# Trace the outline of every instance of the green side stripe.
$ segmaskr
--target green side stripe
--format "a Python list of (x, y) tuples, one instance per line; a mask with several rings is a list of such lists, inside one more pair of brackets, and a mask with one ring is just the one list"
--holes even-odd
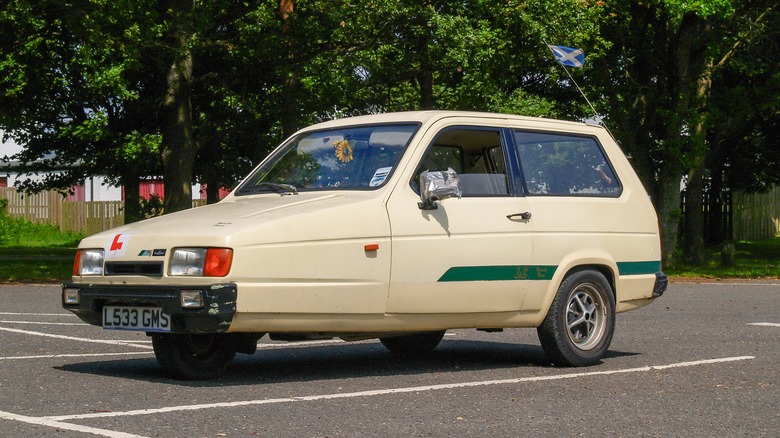
[[(500, 266), (467, 266), (450, 268), (439, 278), (438, 282), (490, 281), (527, 280), (551, 280), (558, 266), (546, 265), (502, 265)], [(623, 276), (630, 275), (640, 275), (653, 274), (661, 271), (661, 261), (639, 261), (637, 262), (617, 262), (619, 275)]]
[(637, 262), (619, 262), (617, 263), (619, 275), (634, 275), (653, 274), (661, 271), (661, 265), (660, 261), (639, 261)]
[(527, 265), (513, 266), (509, 265), (507, 266), (480, 266), (452, 267), (445, 272), (438, 281), (443, 282), (484, 281), (519, 280), (551, 280), (557, 266), (531, 266)]

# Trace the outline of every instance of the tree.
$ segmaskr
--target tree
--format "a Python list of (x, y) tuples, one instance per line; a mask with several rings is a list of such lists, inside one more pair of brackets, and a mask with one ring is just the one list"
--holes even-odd
[(759, 3), (750, 11), (743, 12), (732, 26), (738, 31), (732, 40), (733, 50), (725, 53), (720, 62), (714, 63), (712, 85), (707, 113), (707, 142), (709, 146), (706, 162), (710, 197), (710, 210), (709, 229), (705, 230), (705, 240), (711, 243), (718, 243), (727, 238), (722, 210), (723, 198), (720, 194), (730, 191), (740, 191), (750, 193), (766, 191), (780, 182), (780, 146), (776, 134), (780, 128), (780, 73), (776, 52), (772, 47), (779, 47), (780, 18), (777, 6), (767, 3), (763, 9)]
[[(0, 13), (0, 127), (27, 147), (20, 157), (31, 165), (30, 170), (57, 167), (64, 171), (41, 184), (29, 181), (28, 188), (67, 187), (85, 176), (103, 174), (127, 188), (128, 214), (137, 203), (137, 182), (142, 177), (163, 175), (166, 183), (166, 212), (190, 207), (192, 179), (207, 184), (210, 202), (215, 201), (219, 187), (230, 187), (274, 147), (297, 128), (321, 120), (361, 113), (429, 108), (488, 110), (579, 119), (592, 115), (568, 75), (554, 62), (546, 43), (586, 48), (587, 67), (570, 72), (587, 92), (631, 158), (659, 210), (666, 262), (676, 249), (680, 216), (680, 181), (685, 176), (690, 194), (724, 174), (722, 185), (751, 186), (730, 176), (737, 170), (752, 170), (751, 181), (773, 173), (772, 130), (777, 127), (777, 101), (760, 97), (758, 89), (777, 94), (776, 60), (750, 49), (762, 38), (776, 44), (777, 10), (769, 0), (654, 0), (624, 3), (614, 0), (528, 0), (524, 1), (362, 0), (199, 1), (195, 0), (84, 1), (74, 5), (56, 0), (12, 0)], [(694, 260), (701, 249), (701, 225), (694, 213), (686, 219), (685, 252)], [(753, 101), (761, 101), (761, 111), (744, 101), (745, 111), (735, 114), (728, 105), (753, 92)], [(738, 143), (741, 155), (725, 145)], [(687, 211), (700, 211), (702, 207), (690, 203)], [(702, 199), (693, 193), (688, 201)]]
[[(712, 20), (706, 34), (709, 38), (707, 59), (703, 70), (697, 81), (698, 87), (696, 96), (700, 117), (694, 127), (692, 136), (698, 149), (704, 151), (701, 157), (694, 161), (686, 176), (688, 182), (686, 204), (685, 227), (684, 254), (687, 260), (696, 263), (703, 262), (703, 244), (704, 240), (702, 206), (704, 188), (707, 177), (707, 159), (712, 156), (712, 151), (716, 146), (707, 140), (713, 136), (708, 134), (718, 128), (711, 123), (715, 111), (710, 103), (712, 89), (719, 76), (718, 71), (727, 68), (741, 52), (750, 45), (753, 40), (758, 41), (764, 35), (769, 36), (773, 34), (763, 34), (767, 27), (765, 22), (776, 6), (774, 2), (766, 4), (759, 2), (732, 2), (733, 10), (727, 9)], [(777, 101), (773, 104), (777, 109)]]
[[(448, 109), (504, 111), (530, 115), (582, 115), (579, 96), (575, 88), (558, 81), (564, 73), (552, 61), (546, 40), (568, 38), (573, 44), (593, 40), (598, 29), (590, 20), (592, 11), (573, 0), (510, 2), (485, 0), (464, 2), (391, 0), (357, 2), (336, 29), (337, 48), (321, 56), (337, 69), (328, 69), (328, 75), (341, 70), (339, 87), (323, 87), (332, 90), (348, 89), (351, 94), (338, 107), (347, 114), (371, 111), (390, 111), (437, 108)], [(556, 92), (564, 98), (556, 102)]]
[(28, 179), (23, 187), (29, 190), (52, 188), (65, 189), (87, 176), (102, 175), (125, 187), (127, 221), (139, 220), (138, 183), (141, 177), (163, 175), (166, 183), (166, 212), (190, 208), (193, 165), (197, 150), (192, 123), (193, 63), (192, 47), (197, 25), (208, 20), (196, 21), (194, 0), (112, 2), (90, 1), (73, 5), (56, 1), (33, 2), (18, 0), (11, 3), (0, 18), (4, 31), (0, 71), (7, 79), (0, 84), (1, 103), (0, 126), (13, 134), (26, 149), (18, 158), (26, 162), (30, 171), (60, 170), (42, 180)]
[(138, 53), (133, 42), (144, 30), (133, 23), (133, 10), (124, 2), (83, 2), (75, 6), (59, 2), (16, 0), (8, 3), (0, 14), (1, 42), (0, 51), (0, 126), (26, 148), (17, 158), (27, 163), (26, 169), (30, 174), (52, 170), (60, 172), (47, 174), (43, 179), (28, 178), (22, 185), (24, 189), (36, 191), (45, 188), (66, 189), (91, 175), (105, 175), (111, 181), (128, 186), (126, 216), (130, 221), (141, 216), (138, 207), (138, 181), (144, 172), (153, 172), (158, 167), (155, 159), (158, 142), (154, 132), (148, 130), (147, 118), (133, 120), (132, 109), (138, 100), (138, 94), (126, 77), (126, 72), (137, 65)]
[(166, 0), (159, 2), (161, 19), (164, 27), (163, 42), (168, 63), (164, 66), (165, 88), (160, 107), (160, 125), (162, 138), (161, 153), (163, 164), (163, 178), (167, 188), (164, 202), (167, 213), (191, 208), (191, 198), (192, 170), (197, 148), (193, 132), (192, 88), (193, 74), (193, 63), (192, 42), (195, 33), (194, 0)]
[(633, 156), (634, 164), (653, 197), (659, 216), (662, 232), (664, 259), (669, 264), (677, 246), (678, 228), (680, 221), (680, 182), (684, 175), (688, 184), (688, 220), (684, 251), (690, 260), (697, 261), (702, 258), (701, 196), (707, 151), (707, 110), (714, 69), (728, 61), (729, 54), (742, 44), (735, 22), (761, 7), (760, 2), (731, 2), (723, 0), (704, 0), (693, 2), (673, 0), (655, 0), (640, 3), (630, 2), (595, 2), (594, 7), (603, 9), (602, 33), (611, 43), (606, 56), (599, 61), (599, 66), (605, 73), (599, 84), (601, 92), (610, 99), (610, 119), (623, 146)]
[[(430, 108), (495, 110), (538, 115), (577, 112), (578, 95), (559, 106), (546, 96), (551, 88), (571, 98), (574, 87), (559, 87), (555, 78), (564, 73), (552, 63), (541, 24), (553, 17), (561, 22), (592, 13), (577, 1), (533, 2), (533, 15), (525, 7), (494, 1), (453, 2), (392, 0), (352, 2), (340, 1), (264, 2), (244, 8), (213, 2), (208, 7), (209, 26), (202, 26), (193, 49), (194, 58), (193, 99), (195, 134), (203, 159), (196, 164), (196, 172), (209, 187), (231, 186), (246, 168), (256, 164), (273, 146), (304, 124), (335, 117), (370, 112)], [(576, 29), (567, 31), (581, 39), (591, 38), (597, 29), (584, 18)], [(522, 56), (522, 52), (533, 49), (534, 56)]]

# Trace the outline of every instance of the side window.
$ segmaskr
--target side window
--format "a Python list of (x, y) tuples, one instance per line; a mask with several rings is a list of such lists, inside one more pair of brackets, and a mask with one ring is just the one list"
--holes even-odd
[(620, 195), (622, 188), (600, 146), (593, 138), (579, 136), (516, 131), (515, 138), (527, 195), (568, 196), (600, 196), (613, 197)]
[(450, 167), (458, 173), (462, 173), (464, 167), (463, 152), (459, 147), (447, 145), (433, 145), (428, 152), (422, 162), (418, 174), (425, 170), (446, 170)]
[(505, 158), (502, 147), (500, 132), (496, 130), (469, 128), (449, 128), (440, 133), (429, 148), (417, 169), (414, 179), (411, 183), (413, 188), (418, 192), (419, 176), (424, 170), (435, 171), (443, 171), (452, 168), (460, 176), (460, 187), (464, 197), (497, 196), (508, 196), (509, 190)]

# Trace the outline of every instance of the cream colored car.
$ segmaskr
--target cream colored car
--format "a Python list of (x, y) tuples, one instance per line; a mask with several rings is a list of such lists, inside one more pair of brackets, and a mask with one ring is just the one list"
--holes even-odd
[(656, 215), (645, 190), (622, 152), (604, 128), (586, 124), (500, 114), (426, 111), (344, 118), (307, 127), (283, 143), (220, 203), (135, 223), (85, 238), (80, 245), (71, 282), (63, 285), (63, 306), (87, 322), (108, 329), (144, 331), (151, 335), (158, 362), (176, 377), (206, 379), (226, 371), (237, 352), (253, 354), (261, 336), (290, 341), (338, 337), (347, 340), (378, 338), (392, 353), (421, 353), (437, 347), (447, 329), (470, 328), (487, 331), (536, 326), (542, 346), (553, 363), (570, 367), (597, 364), (610, 346), (617, 313), (647, 305), (666, 290)]

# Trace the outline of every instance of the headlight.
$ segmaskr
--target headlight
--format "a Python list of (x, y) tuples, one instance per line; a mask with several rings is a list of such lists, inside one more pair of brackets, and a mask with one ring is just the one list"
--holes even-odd
[(103, 275), (104, 249), (82, 249), (77, 251), (74, 262), (73, 271), (73, 276), (98, 275)]
[(171, 257), (169, 269), (170, 276), (202, 276), (207, 248), (181, 248), (174, 250)]
[(178, 248), (173, 251), (171, 257), (169, 265), (169, 275), (174, 276), (194, 276), (217, 277), (224, 277), (229, 273), (232, 262), (232, 249), (224, 248)]

